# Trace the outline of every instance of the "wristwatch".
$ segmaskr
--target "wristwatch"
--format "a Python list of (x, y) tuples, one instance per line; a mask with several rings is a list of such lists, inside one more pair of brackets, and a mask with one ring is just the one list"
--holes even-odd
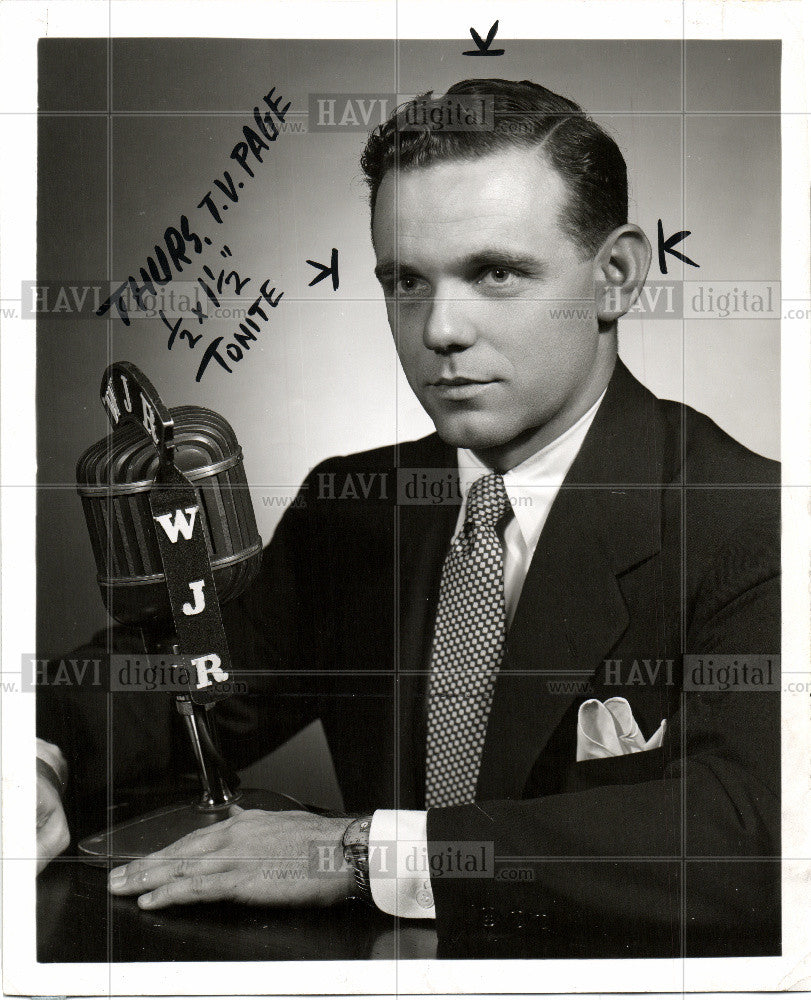
[(344, 860), (352, 866), (356, 887), (356, 891), (351, 898), (358, 898), (370, 905), (374, 905), (371, 890), (369, 870), (369, 839), (372, 815), (353, 819), (347, 827), (342, 837), (342, 845)]

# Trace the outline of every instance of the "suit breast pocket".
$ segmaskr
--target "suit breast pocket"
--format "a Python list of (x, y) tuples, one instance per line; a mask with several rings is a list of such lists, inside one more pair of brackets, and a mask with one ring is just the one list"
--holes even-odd
[(625, 785), (664, 779), (667, 759), (662, 748), (621, 755), (572, 763), (567, 770), (564, 792), (575, 792), (608, 785)]

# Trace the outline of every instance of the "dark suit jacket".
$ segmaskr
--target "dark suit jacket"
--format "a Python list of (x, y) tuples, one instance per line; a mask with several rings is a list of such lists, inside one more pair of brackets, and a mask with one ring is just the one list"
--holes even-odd
[[(682, 405), (657, 400), (618, 363), (608, 391), (547, 520), (520, 597), (495, 691), (474, 805), (432, 810), (428, 814), (429, 843), (492, 844), (496, 870), (487, 877), (433, 878), (441, 956), (632, 956), (769, 954), (780, 951), (779, 692), (685, 692), (681, 668), (684, 654), (779, 654), (779, 467), (744, 449), (707, 418)], [(423, 807), (427, 672), (442, 564), (458, 515), (455, 450), (433, 435), (420, 441), (329, 460), (312, 471), (266, 549), (260, 575), (245, 595), (224, 609), (232, 657), (258, 697), (225, 701), (217, 707), (226, 752), (243, 764), (315, 717), (322, 718), (348, 811)], [(586, 698), (626, 697), (646, 738), (668, 719), (662, 749), (607, 760), (575, 763), (577, 710)], [(431, 482), (445, 483), (443, 502), (412, 502)]]

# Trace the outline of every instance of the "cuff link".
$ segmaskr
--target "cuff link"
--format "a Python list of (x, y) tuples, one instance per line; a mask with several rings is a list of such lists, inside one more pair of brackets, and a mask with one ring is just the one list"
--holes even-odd
[(434, 905), (434, 898), (432, 893), (430, 880), (426, 880), (422, 883), (422, 887), (416, 892), (416, 902), (422, 907), (427, 909)]

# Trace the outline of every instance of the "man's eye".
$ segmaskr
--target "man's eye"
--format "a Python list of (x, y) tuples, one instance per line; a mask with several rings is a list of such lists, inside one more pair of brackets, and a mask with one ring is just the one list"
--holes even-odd
[(394, 286), (394, 295), (405, 297), (423, 294), (425, 293), (425, 283), (422, 279), (409, 275), (404, 275), (397, 280)]
[(517, 278), (516, 272), (505, 266), (492, 266), (483, 271), (478, 281), (479, 284), (490, 287), (508, 287), (512, 285)]

